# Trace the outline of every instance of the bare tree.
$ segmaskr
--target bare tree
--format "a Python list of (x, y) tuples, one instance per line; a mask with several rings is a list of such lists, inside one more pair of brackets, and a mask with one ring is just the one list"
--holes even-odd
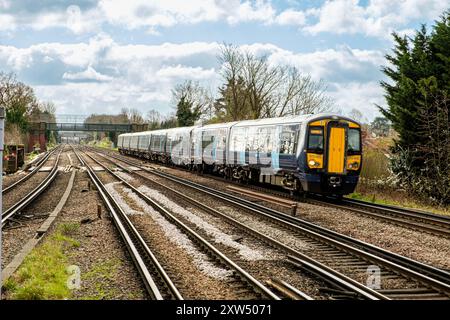
[(131, 123), (136, 124), (141, 124), (145, 123), (145, 121), (143, 117), (141, 112), (139, 110), (132, 108), (131, 110), (130, 108), (130, 113), (129, 118)]
[(129, 108), (123, 107), (120, 112), (119, 115), (118, 119), (125, 122), (121, 122), (123, 123), (127, 123), (141, 124), (145, 123), (145, 121), (140, 111), (134, 108)]
[(248, 101), (247, 86), (244, 80), (243, 74), (244, 72), (244, 64), (245, 58), (243, 53), (236, 46), (229, 44), (222, 45), (220, 54), (218, 58), (222, 66), (220, 73), (225, 83), (224, 87), (219, 89), (222, 96), (221, 101), (216, 106), (217, 111), (219, 112), (223, 110), (225, 114), (229, 116), (227, 120), (231, 120), (234, 121), (243, 119), (248, 112)]
[(365, 122), (366, 120), (366, 119), (361, 111), (358, 110), (354, 108), (349, 112), (348, 116), (353, 119), (361, 123)]
[(244, 76), (247, 86), (250, 107), (253, 119), (271, 117), (271, 114), (273, 98), (274, 93), (276, 92), (285, 76), (285, 68), (281, 68), (271, 67), (268, 63), (266, 57), (257, 57), (250, 53), (246, 53), (244, 63)]
[(219, 90), (220, 96), (216, 101), (215, 105), (217, 113), (226, 119), (237, 120), (323, 112), (332, 110), (333, 102), (326, 94), (326, 88), (322, 81), (316, 82), (308, 75), (302, 75), (296, 67), (280, 66), (271, 66), (265, 56), (259, 57), (248, 52), (244, 53), (235, 46), (231, 45), (223, 45), (219, 59), (222, 64), (221, 74), (226, 83)]
[(173, 104), (175, 105), (181, 100), (182, 96), (187, 102), (192, 103), (193, 108), (202, 112), (209, 103), (209, 98), (207, 90), (201, 86), (200, 86), (199, 82), (195, 82), (191, 80), (186, 80), (184, 83), (176, 85), (172, 90), (172, 94)]
[(160, 113), (156, 110), (152, 109), (147, 112), (146, 118), (150, 130), (156, 129), (160, 127), (162, 121), (162, 117)]

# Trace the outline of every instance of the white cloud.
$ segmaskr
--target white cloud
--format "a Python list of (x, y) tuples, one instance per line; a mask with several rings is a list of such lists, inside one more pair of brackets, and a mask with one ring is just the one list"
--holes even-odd
[(188, 67), (180, 65), (170, 66), (164, 67), (157, 71), (156, 76), (158, 77), (169, 78), (190, 79), (195, 80), (210, 79), (216, 77), (216, 72), (214, 68), (208, 69), (206, 70), (200, 67)]
[[(19, 18), (21, 27), (30, 27), (36, 30), (41, 30), (53, 27), (61, 27), (69, 29), (75, 34), (98, 31), (103, 24), (123, 27), (129, 30), (144, 28), (151, 34), (159, 34), (158, 28), (166, 28), (181, 24), (196, 24), (204, 22), (213, 22), (224, 21), (232, 25), (244, 22), (261, 22), (267, 24), (272, 24), (276, 15), (276, 10), (272, 5), (270, 0), (189, 0), (152, 1), (142, 0), (127, 0), (125, 6), (123, 0), (101, 0), (95, 5), (84, 8), (67, 2), (66, 8), (63, 3), (47, 7), (38, 3), (32, 8), (26, 10), (14, 8), (10, 8), (9, 3), (5, 0), (0, 0), (0, 8), (4, 8), (6, 13), (0, 16), (0, 21), (8, 21), (8, 29), (13, 29), (17, 27), (18, 23), (15, 18)], [(6, 29), (5, 25), (0, 23), (0, 30)], [(285, 13), (282, 21), (288, 18)]]
[[(0, 64), (17, 73), (19, 77), (32, 74), (38, 79), (54, 79), (47, 85), (38, 85), (36, 91), (40, 99), (56, 101), (59, 114), (75, 108), (76, 112), (118, 112), (122, 106), (135, 107), (144, 112), (155, 106), (165, 113), (170, 109), (171, 90), (174, 85), (188, 79), (198, 80), (205, 87), (215, 90), (221, 82), (217, 71), (220, 67), (216, 59), (220, 45), (216, 43), (197, 42), (177, 44), (165, 43), (158, 45), (126, 45), (118, 44), (107, 35), (103, 34), (92, 38), (88, 42), (72, 44), (45, 43), (24, 48), (17, 48), (10, 46), (0, 46)], [(242, 45), (241, 48), (258, 55), (267, 55), (269, 63), (276, 65), (296, 65), (304, 74), (311, 74), (315, 80), (324, 79), (329, 86), (330, 93), (344, 110), (360, 105), (365, 108), (374, 109), (371, 100), (378, 101), (383, 98), (375, 83), (383, 77), (379, 69), (384, 62), (383, 53), (375, 50), (363, 50), (342, 46), (333, 49), (319, 50), (307, 53), (299, 53), (283, 49), (273, 44), (256, 43), (249, 45)], [(367, 102), (363, 102), (365, 92), (369, 94)], [(352, 99), (349, 91), (357, 94)], [(41, 69), (45, 64), (50, 65), (45, 69)]]
[(338, 34), (361, 34), (384, 38), (388, 37), (393, 30), (405, 29), (412, 20), (436, 19), (450, 4), (448, 0), (369, 0), (367, 6), (358, 0), (327, 0), (321, 5), (317, 5), (303, 11), (295, 9), (299, 6), (288, 2), (290, 6), (282, 11), (276, 9), (275, 0), (173, 0), (159, 1), (137, 0), (127, 0), (125, 6), (123, 0), (102, 0), (96, 2), (75, 5), (68, 1), (63, 1), (46, 6), (37, 2), (28, 8), (21, 7), (19, 1), (12, 4), (6, 0), (0, 0), (0, 31), (15, 30), (18, 26), (40, 30), (55, 27), (66, 28), (75, 34), (99, 32), (106, 25), (123, 27), (128, 30), (143, 28), (151, 35), (160, 35), (161, 28), (168, 28), (177, 25), (190, 25), (207, 22), (225, 22), (231, 25), (252, 22), (267, 25), (296, 26), (313, 35), (323, 32)]
[(448, 0), (444, 1), (440, 0), (405, 0), (401, 1), (379, 0), (371, 0), (366, 7), (361, 5), (359, 0), (328, 0), (320, 7), (310, 13), (318, 17), (318, 21), (314, 24), (304, 27), (304, 31), (314, 34), (322, 32), (326, 32), (338, 34), (355, 34), (359, 33), (371, 36), (386, 38), (394, 31), (417, 19), (428, 19), (437, 18), (450, 4)]
[(365, 83), (352, 82), (340, 84), (334, 84), (331, 92), (328, 93), (334, 100), (338, 108), (341, 109), (344, 114), (348, 114), (352, 109), (356, 109), (362, 112), (362, 113), (369, 121), (380, 115), (376, 105), (385, 106), (385, 100), (383, 96), (383, 91), (378, 82), (372, 81)]
[(62, 78), (66, 80), (81, 81), (89, 81), (89, 80), (102, 82), (105, 81), (110, 81), (114, 78), (100, 73), (95, 70), (92, 66), (87, 66), (89, 67), (85, 70), (81, 72), (74, 73), (66, 72), (64, 73)]
[(246, 1), (242, 3), (237, 4), (236, 1), (231, 1), (236, 4), (232, 7), (229, 7), (230, 10), (226, 13), (226, 21), (231, 24), (235, 24), (241, 22), (259, 21), (268, 24), (272, 23), (274, 18), (276, 14), (276, 10), (274, 9), (269, 1), (258, 0), (253, 3), (250, 1)]
[(277, 24), (282, 25), (294, 25), (300, 26), (305, 24), (306, 22), (306, 17), (305, 13), (301, 11), (297, 11), (290, 9), (284, 11), (277, 16), (275, 20)]
[(10, 15), (2, 14), (0, 12), (0, 31), (6, 31), (15, 30), (16, 27), (14, 17)]
[(375, 50), (367, 50), (353, 49), (347, 46), (341, 46), (335, 49), (318, 50), (313, 52), (305, 53), (297, 53), (280, 48), (272, 44), (255, 44), (242, 46), (243, 49), (260, 56), (264, 55), (268, 57), (268, 61), (273, 65), (292, 65), (297, 67), (303, 72), (309, 74), (316, 80), (323, 79), (330, 81), (341, 81), (344, 79), (371, 77), (378, 74), (380, 66), (386, 63), (384, 57), (383, 52)]

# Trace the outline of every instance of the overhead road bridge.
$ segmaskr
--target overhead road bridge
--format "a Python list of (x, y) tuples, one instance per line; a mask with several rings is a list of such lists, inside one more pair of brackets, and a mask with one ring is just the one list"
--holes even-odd
[(119, 133), (134, 132), (138, 132), (147, 130), (147, 124), (138, 124), (128, 123), (122, 124), (100, 123), (81, 123), (77, 122), (71, 123), (59, 123), (39, 122), (29, 123), (29, 137), (28, 150), (32, 150), (35, 144), (39, 142), (41, 149), (45, 149), (46, 143), (46, 137), (45, 133), (48, 131), (65, 132), (63, 131), (80, 132), (86, 131), (95, 132), (114, 132)]

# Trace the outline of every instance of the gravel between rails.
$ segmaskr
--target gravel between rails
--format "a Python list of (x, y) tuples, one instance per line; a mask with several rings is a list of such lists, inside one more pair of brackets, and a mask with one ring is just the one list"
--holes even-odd
[[(257, 230), (270, 237), (277, 240), (290, 247), (320, 261), (324, 261), (327, 257), (317, 253), (318, 248), (316, 245), (306, 242), (299, 238), (296, 234), (281, 227), (271, 222), (261, 218), (246, 211), (240, 211), (224, 202), (216, 199), (210, 196), (205, 195), (199, 191), (195, 191), (186, 187), (180, 186), (173, 182), (164, 180), (163, 184), (180, 189), (185, 190), (192, 197), (198, 200), (201, 200), (203, 204), (213, 207), (250, 227)], [(392, 272), (383, 271), (384, 275), (382, 285), (382, 289), (407, 288), (416, 288), (417, 284), (401, 278), (396, 278)], [(331, 267), (345, 274), (362, 283), (365, 283), (368, 275), (366, 269), (370, 264), (368, 263), (358, 268), (344, 266), (340, 264)], [(161, 196), (154, 195), (154, 199), (161, 198)]]
[[(293, 285), (318, 299), (322, 299), (326, 297), (319, 293), (319, 287), (323, 285), (302, 274), (297, 272), (290, 264), (286, 262), (284, 255), (261, 242), (261, 241), (249, 236), (238, 229), (229, 225), (224, 221), (209, 214), (204, 213), (191, 207), (186, 203), (186, 209), (182, 208), (183, 201), (179, 199), (172, 201), (160, 192), (151, 189), (145, 186), (140, 186), (140, 190), (159, 203), (174, 214), (181, 220), (209, 241), (213, 242), (216, 247), (227, 255), (252, 275), (263, 283), (273, 277), (281, 279)], [(244, 253), (240, 246), (248, 247), (256, 252), (250, 256)], [(227, 239), (240, 239), (239, 247), (235, 245), (230, 241), (224, 240)], [(214, 229), (229, 233), (219, 237)], [(209, 204), (205, 198), (204, 204)], [(223, 212), (227, 212), (224, 208)]]
[[(49, 173), (50, 172), (37, 172), (24, 183), (19, 184), (19, 185), (10, 191), (3, 197), (3, 201), (2, 205), (3, 211), (4, 211), (10, 207), (15, 203), (21, 199), (25, 195), (32, 191), (40, 182), (42, 182)], [(43, 166), (53, 166), (54, 161), (56, 161), (57, 154), (53, 154), (46, 162)]]
[[(106, 211), (97, 191), (88, 189), (88, 185), (92, 185), (86, 172), (78, 171), (76, 176), (71, 194), (65, 206), (52, 229), (53, 232), (59, 224), (76, 223), (80, 225), (79, 230), (72, 237), (80, 242), (80, 246), (76, 249), (71, 251), (69, 257), (70, 263), (79, 266), (81, 270), (81, 288), (73, 292), (73, 299), (103, 299), (134, 300), (149, 299), (146, 290), (127, 250), (115, 226)], [(97, 208), (99, 204), (103, 214), (100, 220), (97, 216)], [(105, 274), (96, 270), (105, 270)]]
[[(21, 249), (24, 244), (35, 235), (36, 232), (42, 223), (57, 205), (65, 190), (71, 174), (59, 171), (55, 179), (45, 191), (34, 201), (23, 210), (20, 216), (13, 217), (13, 219), (20, 222), (20, 227), (16, 228), (2, 230), (2, 266), (6, 266)], [(13, 190), (11, 192), (17, 192), (20, 190)]]
[[(120, 183), (111, 175), (105, 171), (97, 173), (102, 182), (108, 185), (109, 190), (130, 218), (139, 232), (170, 276), (185, 299), (240, 299), (229, 283), (234, 281), (230, 276), (229, 270), (211, 260), (208, 256), (198, 250), (196, 245), (174, 226), (148, 205), (138, 200), (136, 195), (132, 196), (131, 190), (126, 191)], [(83, 157), (88, 164), (94, 167), (98, 166), (91, 158)], [(109, 168), (115, 170), (113, 165), (108, 164)]]
[(20, 170), (16, 172), (11, 174), (4, 175), (3, 178), (2, 185), (3, 183), (3, 189), (11, 185), (28, 174), (26, 171)]
[[(137, 187), (142, 192), (162, 205), (197, 232), (210, 241), (218, 248), (229, 256), (241, 266), (261, 281), (264, 282), (268, 280), (272, 277), (276, 277), (288, 282), (317, 299), (323, 299), (328, 297), (318, 290), (326, 285), (311, 278), (299, 273), (293, 269), (291, 265), (285, 261), (285, 255), (281, 254), (264, 244), (260, 241), (243, 233), (239, 229), (232, 226), (219, 218), (195, 209), (188, 203), (180, 199), (173, 201), (173, 196), (171, 199), (168, 191), (160, 190), (160, 187), (150, 188), (143, 183), (139, 178), (135, 179), (128, 174), (121, 172), (120, 176)], [(217, 207), (217, 203), (213, 203), (208, 197), (203, 197), (202, 200), (205, 204)], [(291, 238), (292, 241), (298, 243), (298, 239)], [(160, 179), (152, 176), (153, 180)], [(229, 210), (229, 208), (221, 208), (219, 209)], [(253, 251), (250, 255), (248, 249)], [(302, 247), (307, 246), (303, 242)]]
[(192, 243), (190, 239), (162, 216), (141, 200), (129, 189), (123, 187), (119, 184), (113, 183), (109, 185), (108, 189), (114, 188), (117, 190), (112, 194), (120, 203), (125, 212), (130, 215), (130, 218), (140, 233), (165, 269), (185, 299), (235, 299), (239, 298), (233, 290), (226, 283), (231, 274), (228, 270), (216, 265), (209, 257), (197, 249), (196, 245)]
[[(328, 228), (335, 231), (372, 244), (418, 261), (442, 268), (446, 269), (450, 269), (450, 239), (442, 238), (438, 236), (416, 231), (400, 226), (396, 226), (389, 223), (358, 215), (352, 212), (328, 207), (303, 203), (299, 203), (297, 213), (299, 217), (306, 220)], [(228, 183), (177, 169), (157, 166), (168, 173), (224, 191), (230, 192), (226, 188)], [(270, 203), (260, 201), (263, 205), (288, 213), (287, 209)], [(252, 200), (251, 198), (239, 195), (246, 199)]]

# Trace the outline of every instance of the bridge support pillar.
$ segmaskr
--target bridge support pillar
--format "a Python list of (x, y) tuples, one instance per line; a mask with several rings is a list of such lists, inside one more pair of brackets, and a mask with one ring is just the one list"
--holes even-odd
[(45, 135), (46, 129), (46, 125), (45, 121), (40, 123), (33, 123), (32, 127), (30, 128), (28, 140), (28, 152), (34, 151), (33, 150), (35, 145), (38, 144), (41, 151), (46, 151), (47, 149), (47, 140)]

